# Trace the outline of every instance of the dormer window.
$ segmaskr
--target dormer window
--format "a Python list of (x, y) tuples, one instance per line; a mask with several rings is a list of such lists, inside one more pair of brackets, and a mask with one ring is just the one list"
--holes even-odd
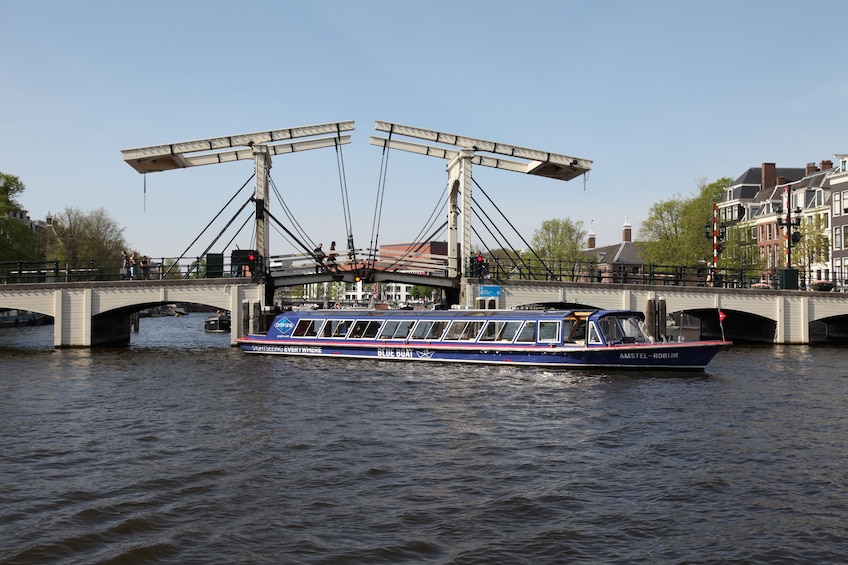
[(843, 172), (848, 172), (848, 159), (842, 159), (840, 162), (840, 171)]

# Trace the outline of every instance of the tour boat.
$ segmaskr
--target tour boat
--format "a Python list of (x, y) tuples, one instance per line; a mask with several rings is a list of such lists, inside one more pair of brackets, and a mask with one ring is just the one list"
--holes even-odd
[(243, 352), (255, 354), (460, 363), (505, 364), (540, 367), (703, 370), (719, 351), (731, 342), (721, 340), (701, 341), (671, 341), (651, 338), (645, 328), (645, 315), (636, 311), (577, 310), (358, 310), (331, 309), (285, 312), (276, 316), (266, 334), (251, 334), (237, 339)]

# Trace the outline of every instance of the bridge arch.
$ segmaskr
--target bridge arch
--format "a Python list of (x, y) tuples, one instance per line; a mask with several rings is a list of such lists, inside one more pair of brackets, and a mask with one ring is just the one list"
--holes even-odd
[(265, 303), (265, 285), (253, 283), (248, 279), (193, 279), (134, 281), (96, 281), (80, 283), (45, 283), (5, 285), (0, 296), (0, 307), (22, 309), (51, 316), (54, 320), (54, 347), (130, 343), (130, 313), (158, 304), (185, 303), (203, 304), (232, 312), (231, 344), (235, 344), (238, 337), (248, 331), (258, 331), (262, 322), (262, 307)]

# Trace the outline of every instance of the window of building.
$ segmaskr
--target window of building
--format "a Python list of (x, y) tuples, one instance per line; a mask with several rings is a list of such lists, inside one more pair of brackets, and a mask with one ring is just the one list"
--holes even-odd
[(842, 226), (835, 226), (833, 229), (833, 250), (842, 250)]
[(832, 202), (833, 214), (835, 216), (839, 216), (841, 211), (841, 196), (839, 192), (833, 192)]

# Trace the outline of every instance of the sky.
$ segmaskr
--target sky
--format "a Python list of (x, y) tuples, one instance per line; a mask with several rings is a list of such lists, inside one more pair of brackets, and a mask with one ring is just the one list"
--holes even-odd
[[(445, 190), (447, 175), (443, 159), (392, 150), (384, 166), (382, 150), (368, 142), (377, 120), (452, 133), (592, 160), (588, 175), (565, 182), (480, 166), (473, 168), (474, 181), (499, 208), (517, 234), (505, 236), (516, 247), (549, 219), (568, 219), (594, 231), (598, 247), (620, 242), (626, 218), (637, 232), (655, 202), (696, 193), (699, 182), (737, 176), (768, 161), (780, 167), (802, 167), (848, 151), (848, 73), (841, 72), (845, 30), (839, 1), (729, 0), (710, 1), (432, 0), (424, 3), (393, 0), (256, 0), (245, 3), (219, 0), (61, 1), (0, 0), (0, 172), (17, 176), (27, 187), (18, 202), (37, 220), (72, 207), (87, 213), (102, 208), (120, 225), (131, 248), (153, 257), (197, 256), (205, 250), (227, 252), (222, 246), (251, 248), (252, 230), (230, 230), (214, 241), (236, 209), (224, 206), (247, 183), (235, 202), (249, 197), (253, 162), (227, 163), (141, 175), (124, 162), (120, 150), (323, 123), (355, 121), (351, 144), (341, 147), (342, 169), (333, 148), (274, 157), (271, 180), (309, 242), (344, 241), (350, 228), (357, 247), (414, 240), (428, 223)], [(293, 245), (275, 232), (271, 239), (271, 254), (292, 253)], [(272, 199), (271, 213), (284, 220), (283, 205)], [(493, 247), (484, 231), (471, 244)], [(350, 204), (350, 223), (345, 225), (344, 189)]]

